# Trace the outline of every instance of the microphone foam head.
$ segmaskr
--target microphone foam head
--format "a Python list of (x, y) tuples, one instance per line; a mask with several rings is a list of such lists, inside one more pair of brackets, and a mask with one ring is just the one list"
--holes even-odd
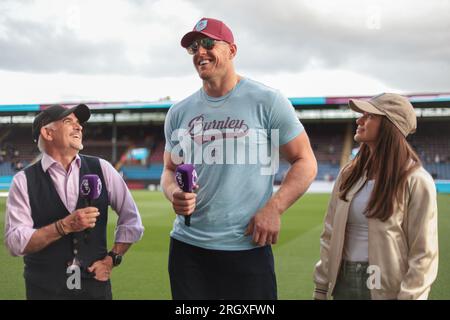
[(98, 198), (100, 196), (102, 189), (102, 184), (100, 179), (98, 175), (94, 174), (90, 174), (82, 176), (80, 186), (80, 192), (83, 197), (94, 200)]

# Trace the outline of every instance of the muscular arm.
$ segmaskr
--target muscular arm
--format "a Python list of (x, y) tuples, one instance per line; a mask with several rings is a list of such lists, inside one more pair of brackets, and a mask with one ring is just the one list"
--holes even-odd
[(317, 163), (306, 132), (304, 132), (280, 148), (281, 154), (288, 160), (291, 165), (284, 180), (279, 189), (271, 198), (262, 209), (260, 209), (250, 222), (246, 232), (247, 235), (252, 233), (254, 242), (261, 246), (268, 244), (273, 244), (277, 243), (281, 222), (280, 216), (300, 197), (304, 194), (314, 179), (317, 173)]
[(306, 132), (303, 132), (293, 140), (281, 147), (281, 153), (291, 165), (277, 193), (269, 200), (268, 205), (272, 207), (278, 214), (282, 214), (285, 211), (299, 198), (305, 193), (317, 175), (317, 163)]
[(176, 166), (173, 162), (171, 158), (171, 154), (165, 150), (164, 155), (164, 167), (163, 172), (161, 178), (161, 183), (162, 189), (166, 198), (171, 202), (173, 202), (173, 193), (177, 190), (179, 189), (175, 179), (175, 174)]

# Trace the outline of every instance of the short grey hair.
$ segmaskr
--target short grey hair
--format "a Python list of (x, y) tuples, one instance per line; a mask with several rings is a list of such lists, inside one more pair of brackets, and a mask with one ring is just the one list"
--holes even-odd
[[(43, 153), (45, 150), (45, 145), (44, 140), (41, 135), (42, 134), (39, 134), (38, 141), (38, 145), (37, 145), (40, 152)], [(52, 122), (48, 124), (44, 126), (42, 127), (44, 128), (50, 128), (55, 129), (55, 122)]]

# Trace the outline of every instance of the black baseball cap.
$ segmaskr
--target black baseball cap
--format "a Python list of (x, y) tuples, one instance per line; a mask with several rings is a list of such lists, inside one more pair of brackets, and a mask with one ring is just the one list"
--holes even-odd
[(81, 124), (85, 123), (89, 119), (91, 114), (89, 109), (87, 105), (83, 104), (80, 104), (71, 108), (67, 108), (61, 105), (53, 105), (44, 110), (37, 115), (34, 120), (32, 126), (32, 137), (35, 143), (38, 139), (40, 134), (40, 129), (44, 126), (50, 123), (61, 119), (73, 113), (75, 114)]

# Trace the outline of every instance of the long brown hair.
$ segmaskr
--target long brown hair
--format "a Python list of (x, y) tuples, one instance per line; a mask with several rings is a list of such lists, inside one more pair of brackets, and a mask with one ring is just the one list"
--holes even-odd
[(341, 200), (348, 201), (346, 198), (347, 194), (352, 187), (365, 173), (368, 178), (375, 179), (375, 184), (368, 203), (366, 214), (367, 218), (377, 218), (384, 222), (394, 213), (394, 205), (396, 201), (400, 203), (403, 196), (408, 176), (417, 168), (421, 166), (420, 159), (399, 130), (383, 115), (380, 125), (379, 138), (373, 154), (371, 154), (368, 144), (361, 143), (360, 149), (357, 155), (343, 170), (343, 179), (339, 189)]

